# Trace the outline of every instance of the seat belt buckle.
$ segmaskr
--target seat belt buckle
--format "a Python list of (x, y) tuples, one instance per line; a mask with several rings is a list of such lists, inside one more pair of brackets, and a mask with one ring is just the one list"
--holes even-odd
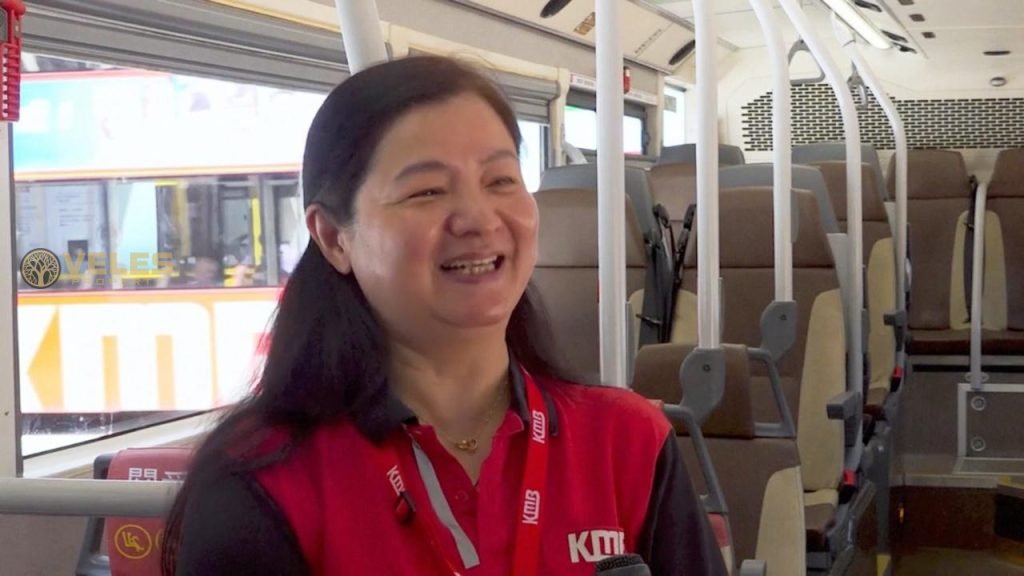
[(901, 386), (904, 376), (904, 369), (900, 366), (896, 366), (893, 370), (890, 380), (890, 391), (897, 391)]
[(857, 475), (855, 470), (843, 469), (842, 477), (839, 488), (839, 499), (840, 503), (848, 502), (856, 492), (858, 487)]

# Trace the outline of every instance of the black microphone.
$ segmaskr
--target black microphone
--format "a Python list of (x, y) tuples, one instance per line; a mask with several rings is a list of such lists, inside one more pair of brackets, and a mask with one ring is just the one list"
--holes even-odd
[(650, 568), (643, 561), (641, 556), (634, 554), (613, 556), (600, 561), (596, 565), (596, 574), (599, 576), (651, 576)]

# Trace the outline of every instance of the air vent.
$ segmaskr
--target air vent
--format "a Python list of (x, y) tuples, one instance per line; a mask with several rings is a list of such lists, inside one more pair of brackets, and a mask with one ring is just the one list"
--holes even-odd
[(884, 30), (882, 32), (893, 41), (904, 44), (909, 44), (908, 39), (900, 35)]
[(933, 32), (928, 31), (922, 33), (923, 37), (927, 39), (935, 39), (937, 35)]
[(897, 44), (896, 47), (900, 52), (907, 53), (917, 54), (918, 53), (915, 49), (908, 46)]
[(926, 19), (924, 15), (919, 13), (913, 13), (915, 14), (910, 14), (909, 17), (912, 21), (917, 22), (924, 22)]
[(854, 2), (858, 7), (873, 11), (879, 13), (884, 13), (881, 7), (873, 3), (866, 0), (855, 0)]
[(915, 4), (915, 0), (899, 0), (899, 3), (904, 6), (911, 6)]
[(990, 50), (984, 52), (984, 55), (996, 57), (1007, 56), (1011, 54), (1011, 51), (1007, 50)]
[(564, 9), (572, 0), (549, 0), (542, 9), (540, 14), (542, 18), (549, 18), (556, 15)]
[(692, 54), (695, 48), (695, 41), (691, 41), (681, 48), (670, 58), (669, 63), (670, 66), (676, 66)]

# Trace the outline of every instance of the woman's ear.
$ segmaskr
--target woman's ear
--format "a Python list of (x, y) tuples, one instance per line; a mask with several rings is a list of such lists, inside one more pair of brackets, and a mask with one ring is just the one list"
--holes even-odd
[(312, 239), (316, 242), (321, 252), (334, 268), (343, 274), (348, 274), (352, 270), (348, 244), (342, 229), (320, 204), (313, 204), (306, 209), (306, 224)]

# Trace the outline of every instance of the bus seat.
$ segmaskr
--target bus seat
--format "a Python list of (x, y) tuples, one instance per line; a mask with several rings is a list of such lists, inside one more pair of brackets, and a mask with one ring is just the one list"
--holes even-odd
[(983, 346), (991, 355), (1024, 355), (1024, 294), (1024, 224), (1024, 148), (1000, 151), (988, 189), (987, 210), (995, 219), (986, 221), (985, 288), (984, 294), (985, 308), (985, 331), (983, 337)]
[[(785, 576), (805, 573), (805, 531), (800, 463), (797, 447), (792, 437), (758, 437), (751, 391), (760, 384), (752, 381), (748, 348), (738, 345), (724, 345), (726, 364), (725, 390), (721, 401), (701, 426), (713, 467), (721, 486), (728, 512), (725, 518), (711, 514), (712, 525), (726, 533), (718, 540), (729, 567), (735, 571), (735, 560), (765, 560), (769, 576)], [(633, 389), (645, 397), (661, 400), (668, 404), (677, 404), (688, 395), (679, 381), (680, 365), (693, 349), (694, 345), (662, 344), (645, 347), (639, 351), (636, 361)], [(677, 439), (696, 489), (700, 494), (709, 492), (701, 466), (686, 429), (677, 425)]]
[[(796, 164), (816, 164), (827, 161), (846, 161), (846, 142), (829, 142), (796, 146), (793, 149), (792, 161)], [(870, 171), (870, 177), (866, 177), (864, 181), (871, 179), (878, 192), (882, 197), (883, 202), (894, 198), (895, 194), (888, 194), (879, 155), (874, 146), (870, 144), (862, 144), (861, 148), (862, 162), (868, 164)]]
[[(793, 275), (794, 297), (798, 307), (798, 324), (795, 344), (777, 363), (786, 398), (797, 425), (797, 438), (803, 482), (808, 507), (827, 505), (835, 512), (839, 503), (839, 490), (842, 477), (846, 442), (843, 422), (829, 419), (826, 408), (829, 402), (844, 394), (847, 388), (845, 317), (838, 276), (827, 237), (821, 225), (816, 198), (810, 191), (795, 190), (793, 195), (794, 215), (799, 221), (799, 233), (793, 245)], [(762, 339), (759, 320), (763, 311), (774, 299), (773, 192), (771, 187), (746, 187), (720, 190), (720, 214), (723, 222), (744, 222), (720, 239), (720, 268), (726, 305), (723, 341), (759, 347)], [(697, 256), (698, 233), (691, 242), (686, 256), (682, 290), (678, 298), (676, 319), (696, 318)], [(764, 370), (756, 370), (752, 375), (755, 418), (769, 421), (777, 412)], [(696, 322), (682, 320), (674, 329), (674, 342), (696, 342)]]
[[(600, 374), (598, 232), (597, 194), (589, 188), (540, 189), (535, 195), (540, 215), (538, 238), (538, 257), (532, 281), (551, 320), (560, 350), (569, 366), (575, 368), (584, 377), (597, 383)], [(624, 208), (626, 223), (626, 268), (627, 297), (642, 288), (645, 280), (645, 260), (644, 245), (637, 218), (633, 212), (632, 203), (627, 197)], [(627, 302), (623, 301), (621, 306), (625, 315)]]
[[(658, 220), (654, 212), (654, 204), (647, 170), (625, 166), (625, 194), (634, 208), (633, 213), (641, 234), (642, 244), (640, 248), (645, 252), (645, 269), (654, 274), (647, 276), (641, 289), (627, 293), (633, 320), (632, 330), (638, 344), (642, 344), (641, 329), (641, 319), (643, 314), (645, 293), (649, 288), (647, 283), (663, 287), (667, 286), (671, 279), (663, 276), (672, 272), (672, 250)], [(548, 168), (542, 175), (539, 191), (554, 189), (582, 189), (591, 190), (596, 197), (598, 189), (598, 176), (596, 163)], [(659, 244), (662, 248), (656, 251), (647, 243), (648, 239)], [(653, 269), (649, 269), (655, 257), (660, 259)]]
[[(907, 352), (912, 355), (965, 355), (969, 353), (969, 321), (964, 284), (964, 253), (966, 225), (971, 205), (971, 182), (963, 157), (959, 152), (944, 150), (910, 150), (908, 157), (908, 221), (910, 226), (909, 243), (914, 262), (914, 281), (911, 285), (908, 325), (911, 336)], [(894, 158), (890, 163), (888, 186), (891, 194), (894, 189)]]
[[(896, 367), (896, 356), (897, 348), (894, 327), (885, 324), (885, 315), (895, 310), (898, 289), (896, 280), (895, 245), (884, 204), (871, 174), (872, 168), (866, 162), (862, 167), (863, 253), (867, 274), (865, 289), (865, 303), (868, 309), (869, 321), (865, 329), (868, 335), (868, 355), (870, 359), (870, 371), (865, 399), (867, 412), (877, 419), (884, 416), (884, 404), (890, 388), (891, 377)], [(845, 161), (825, 161), (816, 164), (825, 178), (839, 224), (843, 232), (847, 232), (847, 186)]]
[[(116, 576), (159, 576), (161, 548), (164, 522), (162, 518), (106, 518), (103, 530), (109, 556), (111, 575)], [(128, 449), (116, 453), (110, 462), (107, 479), (141, 481), (183, 481), (193, 449), (182, 447), (158, 447), (160, 448)]]
[[(657, 165), (669, 164), (696, 164), (696, 145), (691, 143), (679, 145), (663, 147), (657, 161)], [(736, 146), (724, 144), (719, 144), (719, 161), (720, 165), (737, 165), (745, 163), (745, 159), (743, 149)]]
[(669, 216), (674, 236), (678, 238), (683, 225), (684, 218), (689, 206), (696, 203), (696, 164), (660, 164), (651, 168), (649, 174), (651, 195), (654, 203), (659, 204), (665, 208)]

